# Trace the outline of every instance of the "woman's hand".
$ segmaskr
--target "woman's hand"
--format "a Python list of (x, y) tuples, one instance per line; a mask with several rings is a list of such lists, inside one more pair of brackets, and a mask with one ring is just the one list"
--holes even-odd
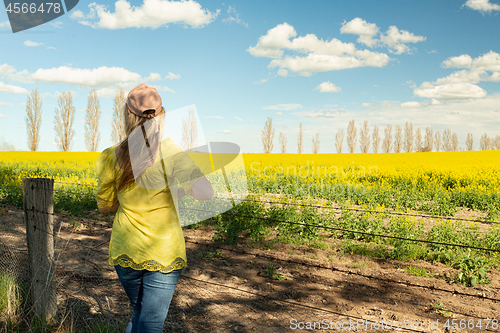
[(191, 190), (191, 196), (197, 200), (210, 200), (212, 199), (214, 195), (214, 191), (211, 184), (206, 177), (202, 177), (204, 178), (199, 178), (195, 183)]
[(110, 213), (115, 212), (117, 211), (120, 205), (119, 202), (116, 202), (112, 207), (104, 208), (103, 209), (99, 208), (99, 212), (102, 214), (106, 214)]
[(183, 188), (179, 187), (181, 188), (178, 188), (178, 194), (177, 192), (178, 199), (182, 198), (182, 197), (186, 196), (186, 194)]

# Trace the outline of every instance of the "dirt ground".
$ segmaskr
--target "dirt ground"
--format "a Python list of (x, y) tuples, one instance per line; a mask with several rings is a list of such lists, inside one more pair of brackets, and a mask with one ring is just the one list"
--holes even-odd
[[(303, 246), (276, 244), (268, 250), (254, 248), (242, 237), (236, 245), (230, 246), (212, 242), (214, 231), (209, 227), (184, 230), (188, 259), (188, 263), (179, 282), (163, 332), (245, 332), (342, 331), (375, 332), (389, 330), (416, 332), (500, 331), (500, 273), (493, 269), (489, 274), (491, 285), (467, 287), (434, 277), (419, 277), (407, 274), (404, 269), (410, 265), (426, 268), (428, 272), (442, 276), (451, 276), (454, 270), (444, 265), (421, 262), (400, 262), (340, 253), (334, 250), (311, 249)], [(76, 218), (57, 213), (54, 218), (58, 318), (66, 325), (86, 327), (97, 320), (126, 324), (133, 314), (113, 268), (107, 264), (107, 252), (112, 222)], [(5, 205), (0, 215), (0, 271), (9, 271), (22, 277), (28, 275), (26, 237), (22, 210)]]

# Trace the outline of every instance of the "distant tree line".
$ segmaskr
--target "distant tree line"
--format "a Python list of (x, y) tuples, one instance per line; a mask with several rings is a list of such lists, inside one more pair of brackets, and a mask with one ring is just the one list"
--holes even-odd
[[(406, 122), (404, 128), (398, 125), (395, 126), (394, 135), (392, 125), (387, 125), (384, 129), (384, 135), (382, 139), (378, 126), (374, 125), (371, 133), (368, 125), (368, 121), (364, 121), (359, 131), (359, 135), (353, 119), (348, 125), (345, 133), (341, 127), (335, 135), (335, 146), (337, 153), (343, 153), (344, 137), (346, 141), (349, 154), (354, 152), (358, 143), (362, 153), (368, 153), (371, 148), (374, 153), (406, 152), (459, 151), (470, 151), (474, 150), (474, 141), (472, 133), (467, 134), (464, 148), (460, 147), (457, 134), (449, 129), (445, 129), (442, 134), (438, 131), (434, 132), (432, 128), (428, 127), (423, 130), (419, 128), (414, 129), (412, 122)], [(265, 154), (272, 152), (273, 146), (274, 129), (272, 123), (272, 118), (268, 117), (262, 133), (262, 140)], [(484, 133), (480, 138), (479, 147), (480, 150), (500, 150), (500, 134), (493, 138)], [(303, 126), (300, 122), (297, 140), (298, 154), (303, 153)], [(319, 131), (313, 136), (311, 149), (312, 153), (318, 153), (320, 148)], [(279, 136), (280, 147), (282, 153), (287, 153), (287, 137), (282, 131)]]

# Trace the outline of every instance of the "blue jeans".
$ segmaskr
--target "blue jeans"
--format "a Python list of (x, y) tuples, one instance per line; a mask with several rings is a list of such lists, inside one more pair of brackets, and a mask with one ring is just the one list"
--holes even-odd
[(114, 266), (120, 281), (132, 305), (135, 315), (129, 323), (126, 329), (126, 333), (146, 333), (162, 332), (164, 324), (172, 297), (179, 278), (182, 272), (182, 269), (175, 270), (169, 273), (163, 273), (159, 271), (137, 270), (116, 265)]

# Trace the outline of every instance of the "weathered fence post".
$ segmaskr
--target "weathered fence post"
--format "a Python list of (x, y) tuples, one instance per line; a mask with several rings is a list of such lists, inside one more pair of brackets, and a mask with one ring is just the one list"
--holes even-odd
[(24, 215), (25, 219), (31, 282), (31, 295), (35, 313), (46, 320), (48, 320), (55, 316), (57, 308), (54, 254), (53, 227), (53, 191), (54, 183), (53, 179), (41, 178), (28, 178), (23, 180)]

